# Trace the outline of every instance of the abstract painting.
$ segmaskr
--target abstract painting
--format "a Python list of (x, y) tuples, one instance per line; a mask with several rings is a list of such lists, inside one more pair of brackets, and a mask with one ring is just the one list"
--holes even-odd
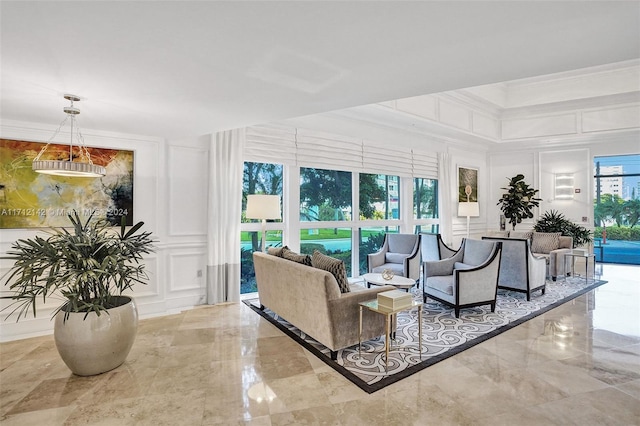
[[(105, 167), (107, 172), (105, 176), (100, 178), (61, 177), (37, 173), (32, 170), (32, 162), (45, 145), (44, 143), (4, 139), (0, 139), (0, 229), (69, 226), (67, 215), (75, 210), (86, 219), (92, 214), (97, 218), (102, 218), (119, 225), (122, 216), (126, 217), (127, 225), (133, 225), (133, 180), (134, 152), (127, 150), (95, 148), (88, 148), (93, 163)], [(69, 145), (50, 144), (42, 155), (41, 160), (67, 160), (69, 155)], [(74, 148), (74, 158), (80, 152)]]

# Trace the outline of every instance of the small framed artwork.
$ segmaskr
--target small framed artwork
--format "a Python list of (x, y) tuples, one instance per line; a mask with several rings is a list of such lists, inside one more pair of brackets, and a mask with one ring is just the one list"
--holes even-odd
[(458, 202), (478, 202), (478, 169), (469, 167), (458, 166)]

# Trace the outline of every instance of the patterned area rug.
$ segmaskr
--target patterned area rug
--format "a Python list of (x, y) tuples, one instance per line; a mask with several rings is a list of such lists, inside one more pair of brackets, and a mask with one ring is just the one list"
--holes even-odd
[[(243, 302), (366, 392), (371, 393), (484, 341), (577, 297), (605, 283), (601, 280), (590, 280), (588, 286), (582, 276), (565, 280), (547, 281), (546, 294), (534, 293), (531, 301), (526, 301), (526, 294), (499, 289), (495, 313), (491, 313), (489, 306), (461, 309), (460, 318), (455, 317), (452, 309), (430, 299), (423, 305), (422, 324), (422, 359), (419, 352), (417, 314), (416, 310), (400, 313), (397, 319), (396, 339), (390, 353), (387, 372), (385, 371), (384, 348), (384, 336), (362, 343), (362, 357), (359, 357), (357, 345), (340, 350), (336, 362), (330, 359), (330, 350), (268, 309), (260, 312), (258, 299), (248, 299)], [(412, 292), (415, 300), (421, 300), (423, 291), (413, 287)]]

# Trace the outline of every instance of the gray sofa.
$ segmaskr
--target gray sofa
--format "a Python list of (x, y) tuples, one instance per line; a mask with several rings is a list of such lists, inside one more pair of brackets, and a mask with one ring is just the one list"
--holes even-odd
[(532, 253), (530, 240), (526, 239), (483, 237), (483, 240), (493, 241), (502, 243), (502, 253), (499, 273), (498, 288), (507, 289), (525, 293), (527, 301), (529, 301), (533, 292), (541, 290), (541, 294), (545, 294), (546, 278), (545, 280), (546, 266), (546, 260), (541, 256), (537, 256)]
[[(331, 350), (331, 357), (335, 360), (338, 350), (358, 344), (359, 338), (359, 303), (376, 298), (378, 293), (396, 289), (392, 286), (383, 286), (367, 289), (358, 285), (350, 285), (350, 292), (342, 293), (334, 276), (329, 272), (279, 257), (255, 251), (253, 257), (259, 296), (261, 305), (268, 308)], [(365, 309), (363, 313), (363, 341), (385, 335), (385, 317)]]

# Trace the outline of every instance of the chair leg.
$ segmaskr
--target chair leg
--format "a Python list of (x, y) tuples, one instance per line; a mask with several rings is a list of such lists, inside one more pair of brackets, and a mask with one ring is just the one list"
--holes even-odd
[(330, 352), (331, 358), (334, 361), (338, 360), (337, 359), (337, 351), (332, 351)]
[(460, 309), (459, 307), (455, 307), (454, 309), (455, 317), (458, 318), (459, 318)]
[(543, 287), (541, 290), (541, 295), (545, 295), (546, 289), (546, 287)]
[(491, 311), (492, 313), (496, 311), (495, 310), (496, 303), (495, 300), (492, 304), (491, 302)]
[(529, 301), (531, 300), (531, 292), (529, 291), (527, 291), (526, 296), (526, 300)]
[(552, 276), (552, 281), (556, 281), (556, 276)]

